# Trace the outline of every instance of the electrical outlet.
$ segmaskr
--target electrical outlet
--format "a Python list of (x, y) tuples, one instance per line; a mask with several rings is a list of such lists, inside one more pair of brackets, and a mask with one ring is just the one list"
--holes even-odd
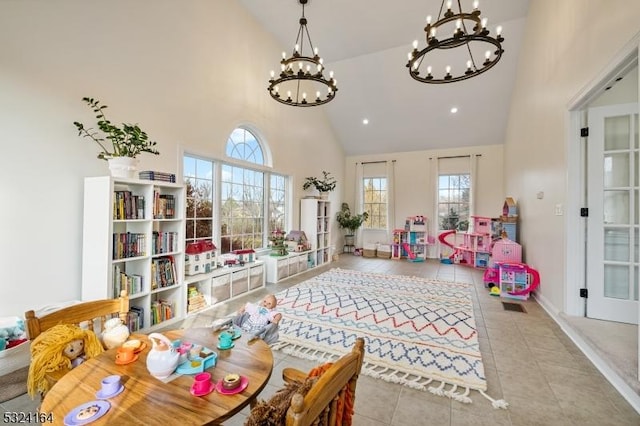
[(555, 207), (555, 215), (558, 216), (562, 216), (563, 214), (563, 205), (561, 204), (556, 204)]

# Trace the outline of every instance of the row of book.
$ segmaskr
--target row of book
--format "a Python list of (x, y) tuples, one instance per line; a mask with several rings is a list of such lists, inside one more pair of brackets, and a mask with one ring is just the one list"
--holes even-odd
[(171, 194), (161, 194), (157, 191), (154, 191), (154, 195), (153, 214), (154, 219), (171, 219), (175, 218), (176, 201), (174, 196)]
[(168, 253), (175, 252), (179, 250), (179, 240), (177, 232), (171, 232), (153, 231), (152, 250), (152, 254), (163, 254)]
[(140, 195), (133, 195), (131, 191), (114, 191), (113, 206), (113, 219), (116, 220), (145, 219), (145, 203), (144, 196)]
[(143, 277), (140, 275), (131, 274), (133, 275), (127, 275), (121, 268), (117, 263), (114, 267), (113, 280), (113, 284), (114, 296), (117, 297), (122, 290), (126, 290), (128, 295), (132, 295), (140, 293), (143, 291)]
[(178, 283), (178, 277), (174, 260), (171, 256), (153, 259), (151, 267), (151, 288), (154, 289), (166, 287), (174, 285)]
[(151, 321), (152, 325), (158, 324), (162, 322), (173, 318), (174, 314), (173, 303), (167, 300), (163, 299), (159, 299), (151, 304), (150, 311), (151, 317)]
[(131, 306), (127, 318), (127, 325), (130, 331), (134, 332), (143, 328), (144, 328), (144, 308), (137, 306)]
[(142, 233), (134, 233), (129, 232), (125, 233), (113, 233), (113, 258), (114, 260), (134, 257), (143, 256), (147, 253), (147, 245), (146, 234)]
[(176, 175), (171, 173), (162, 172), (154, 171), (142, 171), (138, 173), (140, 179), (161, 181), (175, 183), (176, 181)]

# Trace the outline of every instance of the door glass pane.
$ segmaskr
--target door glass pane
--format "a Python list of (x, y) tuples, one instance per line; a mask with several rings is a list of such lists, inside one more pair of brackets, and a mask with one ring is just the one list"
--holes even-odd
[(634, 240), (634, 262), (637, 263), (639, 262), (639, 231), (637, 227), (634, 232), (635, 233)]
[(624, 116), (612, 117), (605, 118), (605, 151), (625, 149), (629, 149), (630, 123), (630, 117), (627, 115)]
[(604, 191), (604, 203), (603, 208), (604, 216), (603, 220), (605, 224), (629, 224), (629, 191)]
[(634, 139), (634, 145), (636, 149), (640, 148), (639, 143), (639, 116), (638, 114), (634, 114), (634, 121), (635, 125), (634, 126), (635, 130)]
[(629, 267), (620, 265), (604, 265), (604, 296), (609, 298), (624, 299), (629, 299)]
[(634, 173), (633, 186), (638, 186), (638, 169), (640, 169), (640, 164), (638, 164), (638, 153), (637, 150), (634, 156), (635, 160), (633, 164), (634, 164)]
[(629, 233), (627, 229), (619, 229), (605, 228), (604, 233), (604, 260), (609, 261), (618, 261), (629, 262)]
[(635, 266), (634, 269), (634, 300), (637, 301), (639, 300), (639, 284), (640, 278), (638, 274), (639, 274), (639, 270), (638, 266)]
[(640, 205), (639, 198), (640, 193), (637, 189), (635, 192), (635, 200), (634, 219), (634, 224), (637, 225), (639, 224), (639, 214), (640, 216), (639, 209)]
[(628, 153), (619, 153), (615, 154), (605, 154), (604, 159), (604, 188), (625, 187), (630, 186), (629, 174), (630, 166), (630, 158)]

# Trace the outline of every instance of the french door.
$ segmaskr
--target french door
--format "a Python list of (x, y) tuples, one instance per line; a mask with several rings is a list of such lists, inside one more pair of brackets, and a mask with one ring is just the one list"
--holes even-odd
[(591, 318), (638, 324), (639, 240), (639, 171), (638, 103), (628, 104), (591, 108), (588, 112), (589, 129), (587, 175), (589, 215), (587, 229), (587, 287), (589, 291), (587, 302), (587, 316)]

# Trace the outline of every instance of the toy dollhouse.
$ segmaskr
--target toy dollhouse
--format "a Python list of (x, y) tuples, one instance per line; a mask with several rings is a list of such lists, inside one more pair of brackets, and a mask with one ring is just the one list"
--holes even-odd
[(185, 275), (194, 275), (202, 273), (208, 273), (217, 267), (216, 249), (217, 250), (213, 242), (204, 240), (189, 243), (186, 245), (185, 254)]

